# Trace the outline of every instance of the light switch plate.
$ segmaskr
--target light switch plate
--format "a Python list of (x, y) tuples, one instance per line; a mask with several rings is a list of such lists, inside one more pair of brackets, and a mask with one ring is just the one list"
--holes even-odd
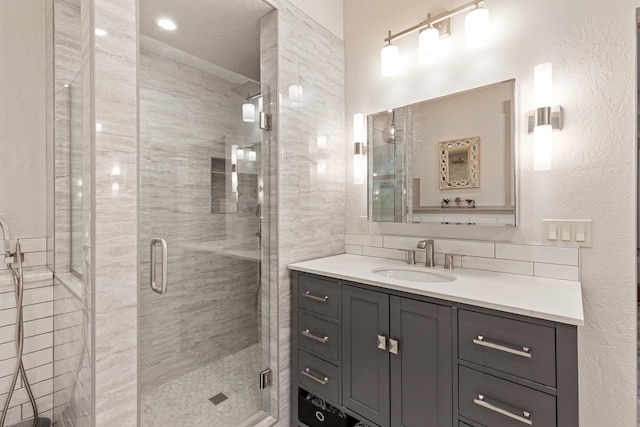
[(592, 247), (592, 220), (572, 220), (550, 219), (543, 219), (543, 235), (544, 243), (555, 246), (588, 247)]

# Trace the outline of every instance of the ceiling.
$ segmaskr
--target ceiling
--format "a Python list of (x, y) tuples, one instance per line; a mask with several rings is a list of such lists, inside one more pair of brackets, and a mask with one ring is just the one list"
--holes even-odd
[[(144, 35), (200, 58), (208, 62), (258, 81), (260, 80), (260, 19), (273, 8), (262, 0), (140, 0), (140, 32)], [(175, 21), (178, 28), (174, 31), (161, 30), (154, 21), (159, 17), (166, 17)]]

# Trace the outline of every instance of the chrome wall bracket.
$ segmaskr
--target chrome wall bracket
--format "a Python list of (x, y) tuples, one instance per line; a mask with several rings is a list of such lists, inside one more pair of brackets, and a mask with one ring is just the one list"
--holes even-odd
[(259, 123), (259, 125), (262, 130), (271, 131), (272, 129), (272, 116), (273, 115), (262, 112), (260, 112)]
[(272, 369), (268, 368), (259, 373), (259, 385), (260, 389), (264, 389), (267, 387), (272, 385), (273, 377)]
[(530, 110), (528, 113), (528, 134), (533, 133), (534, 128), (536, 125), (536, 120), (538, 120), (538, 124), (543, 124), (539, 122), (541, 121), (548, 124), (550, 122), (552, 129), (561, 130), (563, 122), (562, 119), (562, 107), (558, 106), (552, 106), (554, 107), (541, 108), (534, 110)]

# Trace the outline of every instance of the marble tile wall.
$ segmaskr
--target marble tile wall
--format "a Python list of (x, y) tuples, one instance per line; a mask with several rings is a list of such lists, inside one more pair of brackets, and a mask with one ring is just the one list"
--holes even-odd
[[(294, 262), (343, 253), (345, 224), (345, 150), (348, 145), (345, 139), (344, 43), (287, 1), (279, 1), (278, 6), (278, 95), (283, 99), (279, 108), (278, 127), (279, 147), (278, 164), (278, 226), (279, 358), (279, 425), (288, 426), (290, 422), (290, 283), (287, 265)], [(289, 96), (292, 84), (303, 87), (302, 103)]]
[[(240, 84), (142, 49), (140, 56), (140, 247), (147, 248), (152, 237), (162, 237), (168, 242), (169, 268), (168, 293), (160, 296), (149, 288), (149, 251), (141, 252), (140, 313), (140, 384), (142, 392), (258, 342), (260, 327), (256, 304), (259, 276), (256, 205), (257, 191), (257, 175), (239, 173), (237, 210), (235, 196), (231, 190), (230, 157), (231, 145), (245, 146), (261, 140), (256, 123), (243, 123), (239, 113), (244, 99), (231, 91)], [(227, 196), (222, 204), (227, 209), (211, 211), (211, 158), (224, 159), (215, 178), (221, 181), (220, 193)], [(253, 252), (254, 259), (234, 257), (214, 248), (222, 242)], [(260, 372), (260, 360), (256, 360), (249, 368)], [(239, 166), (240, 173), (249, 165), (245, 159)]]
[[(46, 266), (46, 238), (20, 239), (25, 257), (31, 260), (24, 269), (23, 315), (24, 319), (24, 344), (23, 361), (41, 417), (53, 418), (54, 368), (53, 286), (51, 272)], [(15, 286), (3, 260), (0, 260), (0, 325), (0, 416), (8, 394), (16, 364), (15, 336), (16, 322)], [(33, 414), (25, 387), (21, 379), (19, 378), (8, 410), (5, 425), (11, 425), (30, 418)], [(37, 262), (30, 256), (35, 253), (41, 254)]]
[[(441, 239), (436, 238), (433, 243), (436, 256), (436, 264), (443, 265), (445, 254), (454, 254), (454, 264), (458, 267), (550, 278), (575, 281), (580, 281), (580, 253), (578, 247), (561, 247), (494, 242), (453, 239)], [(405, 259), (405, 253), (397, 249), (416, 249), (417, 241), (428, 238), (423, 236), (367, 235), (349, 233), (345, 235), (345, 253), (375, 257), (401, 260)], [(416, 260), (418, 264), (425, 261), (424, 251), (416, 250)]]
[[(89, 261), (89, 273), (85, 279), (91, 293), (89, 299), (95, 352), (92, 356), (93, 402), (94, 426), (136, 426), (137, 420), (137, 153), (137, 2), (133, 0), (82, 0), (81, 5), (84, 156), (86, 164), (92, 164), (94, 168), (84, 168), (83, 189), (86, 255)], [(107, 32), (105, 36), (94, 35), (96, 27)], [(96, 132), (96, 122), (102, 125), (101, 132)]]

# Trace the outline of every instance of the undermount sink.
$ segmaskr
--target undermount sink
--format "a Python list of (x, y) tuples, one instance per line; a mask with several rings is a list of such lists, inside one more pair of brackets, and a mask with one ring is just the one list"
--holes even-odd
[(456, 280), (456, 277), (452, 274), (439, 271), (415, 268), (406, 268), (375, 268), (371, 271), (376, 274), (388, 278), (416, 282), (427, 282), (431, 283), (448, 282)]

